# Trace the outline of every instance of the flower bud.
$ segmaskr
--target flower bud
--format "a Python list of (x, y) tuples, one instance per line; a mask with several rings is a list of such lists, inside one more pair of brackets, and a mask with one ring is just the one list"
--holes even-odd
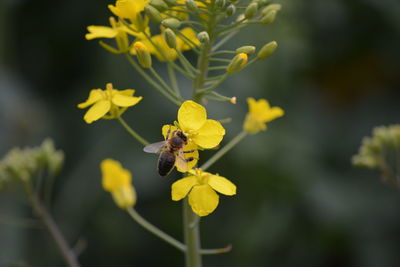
[(262, 10), (261, 12), (263, 15), (267, 15), (270, 11), (275, 11), (277, 12), (281, 10), (282, 6), (279, 4), (271, 4), (269, 5)]
[(164, 38), (167, 44), (170, 48), (175, 49), (177, 47), (177, 43), (175, 34), (171, 29), (167, 28), (164, 32)]
[(236, 98), (235, 96), (231, 98), (230, 101), (232, 104), (236, 104), (237, 102), (237, 96)]
[(139, 41), (134, 43), (134, 46), (136, 53), (137, 58), (140, 64), (143, 68), (150, 68), (152, 64), (152, 61), (151, 56), (147, 48), (142, 42)]
[(276, 41), (272, 41), (263, 46), (260, 50), (257, 56), (259, 60), (260, 59), (264, 59), (268, 57), (274, 52), (278, 45), (277, 45)]
[(236, 9), (235, 5), (231, 4), (227, 7), (226, 12), (226, 13), (228, 16), (232, 16), (236, 11)]
[(246, 19), (251, 19), (257, 12), (258, 8), (258, 4), (256, 2), (252, 2), (254, 3), (249, 4), (246, 9), (244, 15)]
[(260, 21), (263, 24), (268, 24), (272, 23), (275, 19), (277, 14), (277, 11), (273, 10), (271, 11), (267, 14), (262, 17)]
[(188, 10), (193, 12), (197, 12), (198, 11), (198, 7), (196, 3), (192, 0), (185, 0), (185, 4)]
[(157, 23), (159, 23), (163, 20), (160, 13), (157, 9), (150, 5), (147, 5), (145, 8), (145, 12), (148, 17), (153, 21)]
[(215, 3), (215, 5), (219, 8), (223, 8), (225, 6), (226, 2), (225, 0), (216, 0)]
[(167, 9), (168, 7), (168, 5), (162, 0), (151, 0), (150, 5), (157, 9), (158, 10), (162, 12), (163, 11)]
[(236, 54), (244, 53), (248, 55), (250, 55), (254, 54), (254, 53), (256, 49), (256, 47), (254, 46), (243, 46), (236, 49)]
[(163, 20), (162, 20), (161, 24), (166, 27), (169, 28), (176, 29), (180, 27), (181, 26), (181, 22), (178, 20), (174, 18), (168, 18)]
[(178, 0), (164, 0), (164, 1), (168, 6), (172, 6), (176, 5), (177, 1)]
[(233, 58), (227, 68), (227, 71), (230, 75), (239, 71), (244, 67), (247, 62), (248, 58), (247, 54), (244, 53), (240, 53)]
[(209, 36), (207, 32), (205, 31), (203, 31), (197, 34), (197, 36), (198, 40), (202, 43), (208, 43), (209, 41)]
[(257, 2), (259, 7), (261, 7), (265, 6), (271, 2), (271, 0), (258, 0), (255, 2)]

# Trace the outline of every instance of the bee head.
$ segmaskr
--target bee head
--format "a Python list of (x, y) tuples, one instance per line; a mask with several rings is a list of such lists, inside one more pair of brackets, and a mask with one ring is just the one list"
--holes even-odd
[(184, 134), (183, 132), (179, 131), (175, 134), (181, 139), (182, 139), (182, 141), (186, 143), (187, 142), (187, 138)]

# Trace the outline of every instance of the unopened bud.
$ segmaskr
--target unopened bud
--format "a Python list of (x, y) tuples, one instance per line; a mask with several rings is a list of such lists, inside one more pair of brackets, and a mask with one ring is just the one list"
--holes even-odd
[(230, 100), (230, 101), (232, 104), (236, 104), (237, 102), (237, 98), (236, 97), (232, 97)]
[(271, 0), (258, 0), (255, 2), (257, 2), (259, 7), (261, 7), (265, 6), (271, 2)]
[(246, 9), (244, 15), (246, 19), (251, 19), (257, 12), (258, 8), (258, 4), (256, 2), (252, 2), (254, 3), (249, 4)]
[(157, 9), (158, 10), (162, 12), (163, 11), (167, 9), (168, 7), (168, 5), (162, 0), (151, 0), (150, 5)]
[(260, 21), (263, 24), (268, 24), (272, 23), (275, 19), (277, 14), (277, 11), (273, 10), (271, 11), (262, 17)]
[(168, 18), (163, 20), (162, 20), (161, 24), (166, 27), (169, 28), (176, 29), (180, 27), (181, 26), (181, 22), (178, 20), (174, 18)]
[(216, 0), (215, 3), (215, 5), (219, 8), (223, 8), (225, 6), (226, 2), (225, 0)]
[(244, 53), (248, 55), (252, 55), (256, 51), (256, 47), (254, 46), (243, 46), (236, 49), (236, 54)]
[(198, 11), (198, 7), (196, 3), (192, 0), (185, 0), (185, 4), (188, 10), (193, 12), (197, 12)]
[(163, 20), (162, 19), (160, 12), (157, 9), (150, 5), (147, 5), (145, 8), (145, 12), (148, 17), (153, 21), (157, 23), (159, 23)]
[(262, 10), (261, 12), (263, 15), (267, 15), (270, 11), (275, 11), (277, 12), (281, 10), (282, 6), (279, 4), (271, 4), (269, 5)]
[(142, 42), (138, 41), (139, 42), (135, 42), (133, 46), (134, 46), (136, 53), (137, 58), (140, 64), (143, 68), (150, 68), (152, 64), (152, 61), (151, 56), (147, 48)]
[(226, 12), (226, 13), (228, 16), (232, 16), (236, 11), (236, 9), (235, 5), (231, 4), (227, 7)]
[(278, 45), (277, 45), (276, 41), (272, 41), (263, 46), (260, 50), (257, 56), (259, 60), (260, 59), (264, 59), (268, 57), (274, 52)]
[(239, 71), (244, 67), (247, 62), (248, 58), (247, 54), (244, 53), (240, 53), (233, 58), (227, 68), (227, 71), (230, 75)]
[(209, 41), (209, 36), (207, 32), (205, 31), (203, 31), (197, 34), (197, 36), (198, 40), (202, 43), (208, 43)]
[(178, 0), (164, 0), (164, 1), (168, 6), (172, 6), (176, 5), (177, 1)]
[(167, 44), (170, 48), (175, 49), (177, 47), (177, 43), (175, 34), (171, 29), (167, 28), (164, 32), (164, 38)]

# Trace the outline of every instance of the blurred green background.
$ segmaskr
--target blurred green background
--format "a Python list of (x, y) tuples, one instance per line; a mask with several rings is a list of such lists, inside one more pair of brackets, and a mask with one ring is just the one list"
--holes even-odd
[[(318, 0), (296, 1), (282, 0), (283, 9), (272, 26), (251, 26), (226, 45), (231, 48), (253, 44), (258, 47), (274, 39), (280, 44), (274, 55), (232, 77), (219, 88), (220, 93), (238, 97), (238, 105), (211, 102), (207, 107), (210, 117), (216, 119), (232, 117), (234, 122), (226, 125), (227, 133), (225, 143), (239, 131), (247, 109), (246, 97), (265, 98), (286, 111), (286, 116), (269, 124), (269, 130), (246, 139), (210, 169), (232, 180), (239, 187), (236, 197), (222, 197), (217, 211), (202, 220), (202, 245), (211, 248), (233, 244), (233, 251), (228, 254), (204, 257), (204, 266), (261, 266), (388, 267), (400, 265), (400, 195), (398, 189), (381, 183), (378, 172), (353, 168), (349, 158), (358, 151), (362, 136), (369, 135), (374, 126), (400, 123), (400, 2), (396, 0)], [(113, 1), (64, 1), (1, 0), (0, 8), (0, 156), (15, 146), (39, 145), (45, 137), (53, 137), (56, 147), (66, 152), (65, 165), (55, 184), (52, 212), (71, 245), (80, 240), (87, 244), (80, 256), (82, 266), (183, 266), (183, 255), (141, 228), (113, 203), (110, 195), (102, 190), (99, 162), (106, 157), (117, 159), (133, 173), (133, 181), (138, 193), (137, 211), (161, 228), (181, 240), (181, 204), (170, 200), (170, 186), (175, 177), (161, 179), (156, 172), (156, 157), (142, 152), (142, 147), (130, 137), (116, 121), (100, 121), (88, 126), (82, 119), (84, 112), (75, 105), (85, 100), (91, 88), (103, 88), (108, 81), (118, 89), (134, 88), (145, 100), (125, 113), (125, 119), (151, 142), (161, 141), (160, 127), (175, 120), (177, 108), (161, 97), (137, 75), (123, 57), (109, 54), (94, 41), (85, 41), (86, 25), (105, 25), (110, 14), (106, 6)], [(23, 227), (11, 222), (18, 218), (32, 218), (32, 212), (17, 186), (0, 193), (0, 267), (23, 262), (33, 266), (65, 266), (48, 233), (40, 229)], [(180, 80), (182, 87), (192, 90), (186, 80)], [(214, 152), (203, 152), (203, 160)]]

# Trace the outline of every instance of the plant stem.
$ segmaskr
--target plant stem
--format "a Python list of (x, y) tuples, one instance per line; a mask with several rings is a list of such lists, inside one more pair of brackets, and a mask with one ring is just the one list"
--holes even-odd
[(170, 95), (158, 84), (141, 68), (129, 54), (125, 54), (127, 58), (130, 63), (135, 69), (140, 74), (141, 74), (144, 79), (158, 91), (166, 98), (176, 105), (180, 106), (181, 102)]
[(139, 142), (145, 146), (149, 144), (150, 143), (143, 138), (130, 127), (120, 115), (119, 117), (117, 117), (118, 120), (121, 124), (127, 131), (130, 134)]
[(73, 251), (69, 246), (63, 236), (61, 232), (51, 216), (47, 211), (35, 194), (32, 192), (28, 192), (34, 210), (37, 215), (42, 221), (44, 225), (54, 240), (57, 246), (65, 261), (69, 267), (78, 267), (80, 266), (76, 257)]
[(243, 131), (242, 131), (227, 144), (209, 159), (200, 167), (204, 172), (207, 169), (217, 161), (225, 154), (240, 142), (243, 138), (247, 136), (247, 132)]
[(186, 267), (202, 267), (201, 253), (200, 242), (200, 237), (199, 222), (195, 223), (198, 218), (197, 214), (194, 214), (188, 202), (187, 197), (183, 201), (183, 215), (184, 237), (186, 248), (185, 259)]
[(167, 68), (169, 76), (169, 77), (172, 87), (174, 91), (178, 97), (181, 97), (180, 90), (177, 81), (175, 72), (173, 68), (170, 63), (167, 64)]
[(170, 236), (153, 225), (142, 217), (136, 210), (129, 206), (126, 210), (131, 217), (133, 219), (140, 225), (147, 230), (158, 237), (176, 248), (181, 251), (184, 252), (186, 251), (186, 246), (177, 240)]

